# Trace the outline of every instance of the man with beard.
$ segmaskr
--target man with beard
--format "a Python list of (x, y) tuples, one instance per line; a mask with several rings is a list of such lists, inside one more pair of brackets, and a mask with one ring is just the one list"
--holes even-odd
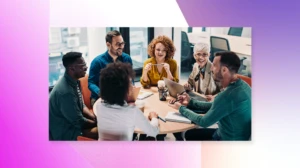
[(131, 57), (127, 54), (123, 52), (124, 47), (125, 43), (121, 34), (121, 33), (116, 30), (107, 33), (106, 38), (105, 36), (106, 43), (108, 50), (104, 53), (96, 57), (91, 63), (91, 65), (89, 73), (88, 83), (88, 87), (91, 92), (91, 105), (93, 106), (96, 101), (99, 97), (100, 90), (99, 87), (99, 82), (101, 69), (105, 68), (107, 64), (115, 62), (121, 62), (128, 63), (132, 65), (132, 61)]
[[(69, 52), (63, 56), (62, 61), (64, 66), (66, 70), (64, 75), (58, 82), (54, 87), (50, 94), (49, 107), (49, 118), (50, 140), (76, 140), (79, 135), (95, 139), (99, 138), (98, 137), (97, 123), (96, 116), (92, 113), (90, 113), (88, 109), (85, 105), (83, 101), (82, 94), (80, 88), (80, 83), (79, 79), (85, 76), (87, 69), (86, 64), (82, 56), (82, 53), (74, 52)], [(86, 117), (83, 116), (84, 113)]]
[[(214, 102), (203, 102), (192, 99), (186, 94), (180, 95), (178, 96), (179, 102), (175, 102), (171, 101), (169, 106), (179, 110), (180, 113), (198, 125), (205, 128), (210, 126), (218, 122), (219, 127), (212, 136), (212, 140), (249, 140), (251, 133), (251, 89), (249, 85), (239, 78), (236, 75), (240, 66), (240, 59), (234, 52), (221, 52), (216, 54), (211, 69), (215, 81), (220, 82), (224, 90), (216, 96)], [(199, 129), (195, 129), (186, 132), (186, 140), (201, 140), (201, 134), (199, 134)], [(198, 109), (206, 112), (204, 116), (195, 113), (190, 109)]]
[(194, 58), (196, 62), (195, 63), (193, 67), (193, 69), (189, 77), (188, 82), (184, 86), (186, 90), (193, 90), (205, 96), (208, 101), (213, 101), (216, 94), (220, 92), (220, 89), (218, 84), (214, 81), (213, 76), (210, 69), (212, 63), (209, 61), (210, 49), (209, 45), (204, 43), (197, 43), (194, 47)]

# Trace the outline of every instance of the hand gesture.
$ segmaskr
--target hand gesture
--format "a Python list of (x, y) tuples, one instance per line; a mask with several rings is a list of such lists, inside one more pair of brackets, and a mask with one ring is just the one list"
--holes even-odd
[(149, 63), (145, 65), (147, 66), (144, 67), (144, 70), (146, 73), (151, 69), (152, 65), (153, 64)]
[(153, 112), (150, 112), (148, 116), (148, 117), (151, 122), (152, 118), (158, 118), (158, 117), (157, 113)]
[(173, 108), (177, 110), (181, 107), (179, 106), (182, 106), (181, 102), (180, 104), (176, 99), (172, 99), (174, 100), (170, 100), (168, 105)]
[(170, 68), (169, 64), (165, 63), (164, 62), (163, 66), (166, 72), (170, 72)]
[(192, 88), (190, 84), (189, 83), (185, 83), (187, 84), (184, 84), (184, 88), (187, 92), (188, 91), (192, 90)]
[(211, 102), (214, 101), (215, 96), (211, 95), (206, 95), (206, 97), (207, 101)]
[(183, 95), (177, 95), (177, 100), (178, 98), (179, 103), (185, 106), (187, 106), (190, 101), (190, 98), (188, 94), (186, 93), (181, 94)]

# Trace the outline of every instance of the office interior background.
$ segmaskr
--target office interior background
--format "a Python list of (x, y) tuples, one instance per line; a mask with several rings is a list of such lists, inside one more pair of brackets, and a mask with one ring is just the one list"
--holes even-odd
[[(147, 51), (148, 44), (150, 43), (153, 38), (159, 35), (166, 35), (172, 39), (176, 48), (176, 52), (174, 58), (177, 62), (179, 70), (180, 83), (186, 82), (195, 62), (193, 55), (193, 47), (195, 43), (208, 43), (211, 47), (211, 55), (209, 59), (213, 61), (213, 53), (219, 51), (235, 51), (241, 59), (242, 64), (239, 73), (246, 76), (251, 77), (251, 28), (247, 27), (172, 27), (160, 27), (156, 28), (152, 27), (102, 27), (98, 28), (76, 27), (51, 27), (49, 30), (49, 89), (53, 88), (56, 83), (63, 75), (65, 70), (62, 64), (62, 56), (66, 53), (72, 51), (77, 51), (83, 53), (83, 56), (88, 66), (89, 67), (92, 60), (100, 54), (104, 53), (107, 49), (105, 39), (106, 33), (112, 30), (119, 30), (122, 34), (124, 40), (126, 44), (123, 51), (131, 56), (133, 63), (133, 67), (136, 73), (135, 83), (139, 86), (139, 80), (141, 76), (144, 61), (149, 58)], [(89, 68), (87, 72), (89, 74)]]

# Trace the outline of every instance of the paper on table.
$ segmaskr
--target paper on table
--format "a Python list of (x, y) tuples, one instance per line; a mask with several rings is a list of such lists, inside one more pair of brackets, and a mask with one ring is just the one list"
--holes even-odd
[(140, 91), (138, 96), (137, 99), (141, 100), (146, 98), (154, 94), (152, 92), (144, 91)]
[(167, 116), (165, 118), (166, 121), (177, 122), (187, 123), (191, 124), (191, 120), (190, 120), (187, 118), (181, 115), (180, 113), (176, 112), (168, 112)]

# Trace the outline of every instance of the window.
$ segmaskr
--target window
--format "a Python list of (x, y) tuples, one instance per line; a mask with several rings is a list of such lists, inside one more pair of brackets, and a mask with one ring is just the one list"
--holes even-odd
[(147, 50), (148, 44), (148, 32), (147, 28), (130, 28), (130, 55), (132, 59), (133, 63), (133, 68), (136, 69), (143, 68), (143, 64), (148, 58)]
[(83, 58), (87, 60), (88, 54), (88, 47), (87, 28), (70, 28), (64, 27), (62, 28), (50, 28), (49, 35), (49, 86), (51, 86), (55, 85), (58, 80), (62, 77), (65, 71), (65, 68), (63, 67), (62, 60), (62, 56), (66, 53), (72, 51), (80, 52), (83, 54)]
[(124, 52), (130, 55), (132, 59), (133, 63), (133, 67), (136, 73), (135, 81), (139, 81), (142, 71), (144, 61), (148, 58), (147, 49), (149, 42), (153, 39), (154, 35), (154, 28), (143, 27), (131, 28), (112, 27), (92, 28), (80, 27), (82, 28), (71, 27), (73, 28), (63, 27), (52, 27), (49, 31), (49, 87), (54, 86), (60, 78), (64, 75), (65, 69), (62, 63), (62, 59), (63, 55), (70, 51), (74, 51), (83, 53), (83, 57), (88, 65), (87, 73), (89, 73), (90, 64), (93, 59), (100, 54), (104, 53), (107, 49), (106, 45), (105, 40), (106, 33), (113, 30), (117, 30), (121, 32), (124, 40), (126, 44), (124, 48)]

